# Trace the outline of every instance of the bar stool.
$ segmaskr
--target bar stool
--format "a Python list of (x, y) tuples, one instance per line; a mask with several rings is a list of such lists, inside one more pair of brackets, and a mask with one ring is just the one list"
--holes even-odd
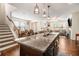
[(76, 35), (75, 40), (77, 44), (77, 38), (79, 35), (79, 33), (76, 33)]

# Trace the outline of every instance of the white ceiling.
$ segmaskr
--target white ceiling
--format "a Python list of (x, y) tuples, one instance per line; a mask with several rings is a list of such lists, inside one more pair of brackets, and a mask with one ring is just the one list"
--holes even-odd
[[(70, 4), (66, 3), (38, 3), (38, 4), (40, 11), (40, 12), (39, 16), (36, 17), (43, 17), (41, 16), (42, 14), (42, 10), (44, 7), (47, 11), (47, 5), (48, 5), (52, 6), (50, 8), (50, 15), (51, 17), (58, 16), (56, 17), (63, 16), (67, 16), (67, 15), (72, 13), (73, 12), (79, 11), (79, 3), (74, 3)], [(17, 9), (16, 8), (15, 12), (19, 13), (28, 14), (26, 13), (33, 15), (34, 15), (34, 11), (33, 13), (34, 10), (34, 6), (37, 4), (33, 3), (9, 3), (12, 5), (16, 7)]]

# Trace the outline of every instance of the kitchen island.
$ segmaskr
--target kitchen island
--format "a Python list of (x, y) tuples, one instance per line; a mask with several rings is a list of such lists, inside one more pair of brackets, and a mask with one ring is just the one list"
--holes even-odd
[[(55, 55), (56, 52), (55, 52), (55, 50), (57, 51), (56, 49), (58, 49), (58, 46), (57, 45), (58, 45), (59, 33), (54, 33), (54, 32), (50, 33), (49, 35), (46, 36), (44, 36), (44, 33), (38, 34), (36, 35), (29, 36), (24, 39), (16, 40), (20, 44), (20, 54), (22, 56), (28, 55), (28, 56), (44, 56), (44, 55)], [(55, 48), (57, 48), (55, 49)]]

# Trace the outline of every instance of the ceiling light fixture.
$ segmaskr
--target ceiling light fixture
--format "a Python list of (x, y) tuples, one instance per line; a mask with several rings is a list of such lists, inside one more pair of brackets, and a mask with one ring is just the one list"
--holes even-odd
[(47, 10), (43, 9), (43, 17), (46, 17), (46, 11)]
[(50, 6), (48, 4), (48, 15), (47, 19), (49, 20), (50, 19), (49, 10)]
[[(45, 4), (44, 3), (44, 7), (42, 11), (43, 11), (43, 12), (42, 16), (48, 19), (48, 20), (52, 18), (50, 16), (49, 13), (50, 9), (49, 11), (50, 5), (47, 6), (48, 10), (48, 14), (45, 8)], [(39, 7), (36, 2), (36, 6), (34, 8), (34, 14), (39, 14), (40, 12)]]
[(34, 9), (34, 14), (39, 14), (39, 7), (36, 3), (36, 5)]

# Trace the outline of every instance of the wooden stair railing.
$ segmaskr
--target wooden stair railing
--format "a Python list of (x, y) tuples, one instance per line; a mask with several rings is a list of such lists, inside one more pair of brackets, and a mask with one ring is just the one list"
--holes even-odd
[(19, 29), (18, 29), (12, 20), (8, 15), (7, 17), (8, 19), (13, 25), (14, 26), (13, 29), (16, 33), (18, 36), (19, 38), (20, 34), (19, 36), (20, 32)]
[(8, 20), (14, 25), (14, 32), (17, 28), (14, 23), (9, 17), (10, 16), (7, 16)]

